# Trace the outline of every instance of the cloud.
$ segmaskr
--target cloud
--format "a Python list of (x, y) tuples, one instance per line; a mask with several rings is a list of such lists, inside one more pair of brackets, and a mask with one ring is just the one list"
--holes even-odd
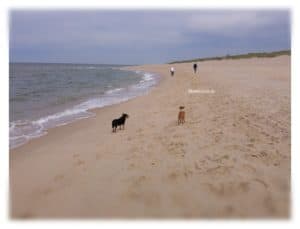
[(89, 45), (93, 44), (99, 46), (106, 45), (121, 44), (125, 45), (130, 43), (151, 44), (173, 44), (183, 41), (182, 31), (174, 29), (169, 25), (171, 19), (162, 15), (147, 11), (146, 12), (116, 11), (111, 12), (107, 11), (102, 12), (88, 11), (71, 11), (61, 12), (41, 11), (19, 12), (17, 11), (12, 13), (11, 40), (12, 44), (28, 45), (41, 44), (62, 44), (67, 45), (71, 43), (85, 43)]
[(229, 36), (239, 36), (246, 35), (260, 29), (275, 25), (279, 22), (283, 20), (288, 20), (288, 15), (286, 11), (282, 12), (278, 11), (277, 12), (267, 11), (230, 11), (224, 12), (216, 12), (200, 14), (196, 14), (191, 16), (187, 19), (188, 23), (188, 27), (192, 30), (200, 32), (205, 32)]
[(289, 27), (289, 11), (267, 10), (187, 10), (181, 11), (163, 10), (121, 10), (117, 11), (105, 10), (75, 10), (71, 11), (59, 10), (46, 11), (40, 10), (31, 11), (13, 10), (10, 16), (10, 59), (17, 61), (23, 60), (38, 61), (42, 59), (52, 61), (63, 61), (115, 63), (116, 58), (121, 63), (156, 63), (167, 61), (176, 57), (176, 59), (214, 55), (219, 53), (261, 49), (283, 49), (290, 46)]

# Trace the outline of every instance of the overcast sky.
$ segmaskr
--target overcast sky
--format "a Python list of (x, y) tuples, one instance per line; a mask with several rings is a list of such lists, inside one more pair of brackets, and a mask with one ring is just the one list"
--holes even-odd
[(253, 10), (249, 11), (235, 10), (201, 10), (169, 11), (158, 10), (154, 11), (128, 10), (117, 11), (99, 10), (66, 11), (60, 10), (45, 11), (13, 10), (10, 14), (10, 62), (43, 62), (68, 63), (129, 64), (162, 63), (178, 60), (219, 55), (244, 53), (258, 51), (269, 51), (290, 49), (290, 14), (288, 10)]

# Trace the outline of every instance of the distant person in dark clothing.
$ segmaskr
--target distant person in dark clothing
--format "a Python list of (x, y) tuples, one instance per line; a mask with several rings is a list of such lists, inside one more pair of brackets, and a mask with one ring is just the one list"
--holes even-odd
[(195, 74), (197, 71), (197, 63), (194, 63), (193, 67), (194, 71)]

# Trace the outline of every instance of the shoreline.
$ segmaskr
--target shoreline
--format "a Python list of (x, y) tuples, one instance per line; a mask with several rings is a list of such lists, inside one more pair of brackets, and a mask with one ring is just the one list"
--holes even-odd
[[(137, 74), (141, 75), (141, 79), (145, 79), (140, 81), (140, 82), (131, 86), (132, 87), (139, 85), (140, 83), (148, 80), (143, 78), (147, 78), (149, 74), (157, 79), (154, 79), (154, 84), (149, 86), (145, 87), (143, 91), (138, 92), (134, 95), (128, 94), (124, 101), (119, 95), (118, 101), (113, 101), (109, 104), (102, 104), (102, 105), (89, 108), (79, 108), (80, 106), (93, 100), (98, 100), (105, 99), (105, 96), (92, 97), (86, 100), (81, 100), (81, 102), (73, 104), (67, 108), (66, 106), (65, 109), (52, 114), (48, 114), (47, 116), (38, 118), (37, 120), (28, 121), (29, 123), (33, 123), (38, 122), (41, 120), (51, 118), (65, 113), (69, 111), (78, 111), (73, 115), (79, 115), (72, 119), (64, 121), (63, 123), (60, 123), (54, 124), (47, 127), (40, 127), (39, 133), (32, 133), (26, 136), (29, 138), (24, 142), (16, 143), (10, 147), (10, 150), (14, 150), (27, 143), (34, 139), (42, 137), (48, 134), (49, 130), (59, 127), (71, 124), (80, 120), (90, 118), (97, 114), (92, 111), (103, 108), (108, 106), (117, 105), (121, 103), (129, 101), (137, 97), (146, 95), (155, 87), (159, 84), (161, 80), (159, 75), (149, 72), (143, 72), (141, 71)], [(130, 71), (136, 73), (136, 71), (130, 69), (130, 67), (120, 67), (117, 69), (121, 70)], [(14, 126), (16, 124), (13, 124), (20, 121), (25, 122), (21, 120), (17, 120), (11, 122)], [(107, 91), (107, 93), (116, 89), (111, 89)], [(118, 94), (113, 98), (117, 98)], [(83, 113), (80, 115), (78, 114)], [(127, 88), (131, 92), (131, 91)]]
[[(150, 65), (130, 67), (130, 69), (145, 70), (159, 74), (162, 81), (145, 95), (139, 96), (122, 103), (91, 110), (97, 114), (92, 117), (50, 129), (48, 134), (10, 151), (10, 193), (11, 217), (19, 219), (31, 218), (197, 218), (288, 218), (290, 209), (290, 57), (215, 61), (201, 62), (197, 76), (192, 71), (191, 64), (175, 64), (175, 74), (173, 78), (169, 74), (170, 65)], [(129, 116), (124, 130), (111, 133), (111, 120), (127, 112)], [(177, 126), (177, 110), (180, 105), (185, 105), (186, 124)], [(188, 89), (195, 90), (214, 90), (215, 93), (188, 93)]]

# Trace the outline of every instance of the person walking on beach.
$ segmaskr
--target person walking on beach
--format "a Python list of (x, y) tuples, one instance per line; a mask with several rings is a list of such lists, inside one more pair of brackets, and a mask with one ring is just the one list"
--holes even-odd
[(197, 66), (198, 68), (197, 63), (194, 63), (193, 67), (194, 71), (195, 74), (197, 71)]
[(170, 72), (172, 77), (174, 75), (175, 71), (174, 67), (171, 67)]

